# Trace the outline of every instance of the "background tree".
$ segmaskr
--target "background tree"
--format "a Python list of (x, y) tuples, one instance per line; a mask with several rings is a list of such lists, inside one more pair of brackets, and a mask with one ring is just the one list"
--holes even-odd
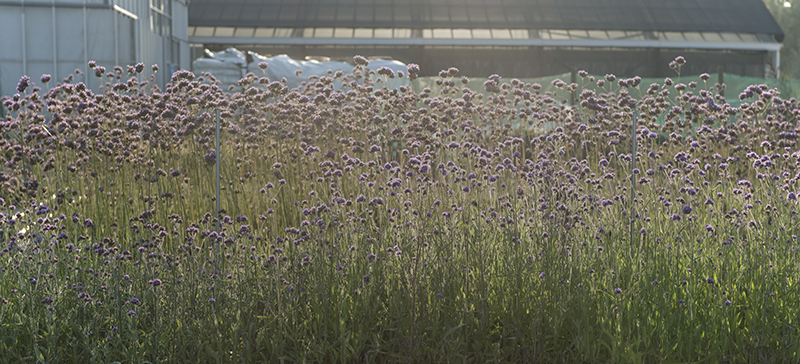
[(780, 78), (800, 79), (800, 47), (800, 1), (796, 0), (763, 0), (765, 4), (785, 34), (780, 55)]

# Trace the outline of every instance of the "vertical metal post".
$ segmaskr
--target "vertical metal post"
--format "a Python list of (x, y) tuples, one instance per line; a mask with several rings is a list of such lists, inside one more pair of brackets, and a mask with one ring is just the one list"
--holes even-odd
[[(216, 113), (216, 138), (215, 142), (216, 154), (216, 214), (219, 215), (220, 207), (220, 161), (221, 157), (220, 152), (220, 112), (218, 107)], [(220, 231), (220, 225), (218, 219), (217, 226), (217, 230), (219, 234)]]
[(23, 75), (27, 75), (27, 47), (26, 40), (25, 11), (24, 0), (21, 7), (21, 29), (22, 51), (22, 61)]
[[(216, 223), (217, 234), (221, 234), (220, 209), (220, 163), (221, 158), (220, 149), (220, 112), (217, 106), (216, 113), (216, 135), (215, 142), (216, 164), (216, 208), (215, 213), (217, 222)], [(217, 270), (219, 270), (220, 252), (218, 239), (215, 243), (215, 250), (217, 266)]]
[(52, 31), (53, 41), (53, 65), (54, 69), (53, 70), (52, 77), (57, 80), (58, 74), (58, 49), (57, 45), (58, 41), (57, 34), (56, 8), (55, 4), (55, 0), (53, 0), (51, 8), (51, 12), (53, 32)]
[(87, 7), (86, 0), (84, 0), (82, 9), (83, 11), (83, 30), (84, 62), (83, 66), (84, 70), (84, 82), (87, 88), (90, 88), (90, 81), (88, 65), (88, 32)]
[(135, 39), (135, 62), (147, 62), (150, 60), (145, 60), (143, 56), (142, 41), (142, 37), (141, 28), (146, 21), (142, 19), (148, 19), (147, 17), (149, 16), (148, 11), (149, 9), (145, 3), (146, 2), (141, 2), (139, 8), (140, 12), (136, 15), (139, 17), (135, 20), (136, 22), (134, 35)]
[(116, 5), (116, 0), (112, 0), (112, 10), (111, 8), (113, 18), (114, 34), (114, 38), (115, 66), (120, 66), (119, 57), (119, 37), (118, 16), (118, 12), (115, 7)]
[(634, 173), (634, 169), (636, 169), (637, 148), (637, 114), (635, 106), (633, 110), (632, 126), (633, 124), (632, 139), (632, 144), (631, 149), (632, 153), (631, 184), (630, 203), (629, 201), (630, 207), (629, 211), (630, 217), (630, 241), (631, 247), (633, 247), (634, 227), (635, 219), (634, 208), (634, 204), (636, 184), (636, 178)]

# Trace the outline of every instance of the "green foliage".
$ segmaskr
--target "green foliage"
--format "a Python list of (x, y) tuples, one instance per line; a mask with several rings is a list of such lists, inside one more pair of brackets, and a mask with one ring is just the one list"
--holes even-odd
[(788, 79), (800, 79), (800, 21), (800, 3), (795, 0), (763, 0), (772, 15), (778, 23), (785, 35), (780, 53), (781, 57), (780, 72), (780, 77)]

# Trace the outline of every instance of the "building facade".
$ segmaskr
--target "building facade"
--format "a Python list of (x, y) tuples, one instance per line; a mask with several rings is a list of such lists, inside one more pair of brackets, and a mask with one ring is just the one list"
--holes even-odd
[(667, 63), (682, 54), (689, 62), (683, 71), (689, 74), (720, 71), (753, 77), (777, 77), (783, 33), (761, 0), (374, 0), (193, 0), (189, 10), (189, 39), (195, 49), (220, 50), (231, 46), (268, 55), (287, 54), (294, 58), (319, 57), (346, 59), (355, 55), (388, 57), (408, 63), (420, 64), (423, 75), (435, 75), (441, 70), (453, 66), (474, 77), (484, 77), (494, 73), (512, 77), (538, 77), (584, 70), (594, 74), (612, 73), (623, 76), (662, 77), (675, 75)]
[(0, 0), (0, 54), (0, 95), (13, 95), (21, 75), (28, 75), (38, 85), (41, 74), (51, 74), (51, 86), (73, 74), (74, 82), (83, 82), (92, 89), (98, 90), (101, 82), (88, 67), (88, 61), (93, 60), (111, 72), (116, 64), (123, 67), (141, 62), (147, 65), (144, 76), (149, 80), (150, 65), (158, 64), (160, 68), (156, 81), (163, 86), (174, 70), (191, 68), (188, 41), (188, 0)]

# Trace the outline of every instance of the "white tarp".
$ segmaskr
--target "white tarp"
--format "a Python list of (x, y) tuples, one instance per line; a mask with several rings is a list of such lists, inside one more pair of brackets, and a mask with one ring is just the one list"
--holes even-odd
[[(346, 62), (311, 60), (297, 60), (285, 55), (266, 57), (253, 52), (248, 52), (251, 62), (247, 62), (248, 56), (234, 48), (229, 48), (224, 51), (216, 52), (206, 51), (205, 57), (194, 61), (194, 71), (197, 75), (203, 72), (209, 72), (222, 82), (222, 88), (227, 91), (229, 85), (235, 85), (234, 91), (242, 91), (237, 82), (248, 73), (252, 73), (257, 77), (267, 77), (271, 82), (286, 79), (285, 85), (291, 89), (299, 87), (312, 76), (323, 77), (341, 70), (345, 75), (353, 73), (354, 66)], [(374, 59), (370, 61), (366, 69), (377, 72), (381, 67), (386, 67), (392, 70), (395, 75), (399, 72), (406, 72), (406, 64), (395, 60)], [(409, 84), (408, 78), (396, 78), (390, 79), (387, 86), (392, 88)], [(264, 61), (268, 66), (266, 70), (262, 70), (258, 65)], [(337, 89), (341, 87), (341, 80), (336, 80), (333, 85)], [(382, 79), (384, 76), (377, 75), (372, 79)], [(378, 88), (384, 85), (378, 83)]]
[(224, 90), (229, 90), (229, 86), (233, 85), (235, 92), (242, 91), (242, 87), (238, 86), (238, 81), (246, 74), (247, 60), (246, 55), (234, 48), (229, 48), (223, 51), (213, 52), (206, 50), (205, 54), (207, 58), (199, 58), (193, 62), (193, 72), (199, 76), (203, 72), (207, 72), (213, 75), (216, 79), (222, 83), (220, 87)]

